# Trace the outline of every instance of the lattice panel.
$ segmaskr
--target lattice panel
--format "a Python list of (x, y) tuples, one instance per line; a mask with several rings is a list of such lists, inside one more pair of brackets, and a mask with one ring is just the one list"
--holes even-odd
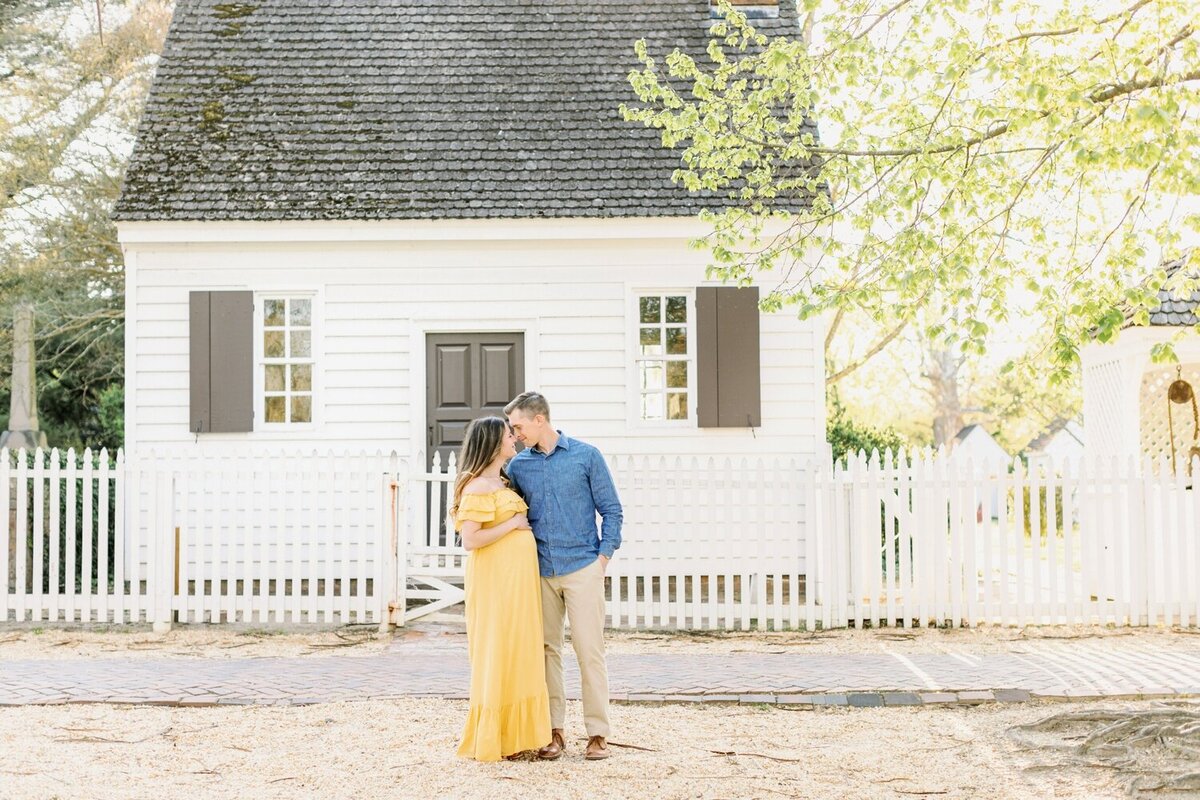
[[(1177, 377), (1176, 364), (1148, 369), (1143, 377), (1139, 401), (1140, 417), (1141, 447), (1142, 454), (1157, 460), (1171, 457), (1171, 442), (1168, 419), (1168, 405), (1174, 423), (1175, 445), (1179, 458), (1184, 459), (1193, 442), (1195, 432), (1192, 405), (1168, 403), (1167, 389)], [(1200, 392), (1200, 362), (1182, 363), (1182, 378), (1192, 384), (1195, 392)]]
[(1111, 360), (1088, 365), (1085, 376), (1086, 403), (1085, 422), (1089, 455), (1115, 455), (1118, 444), (1122, 439), (1119, 431), (1121, 423), (1121, 390), (1125, 373), (1120, 360)]

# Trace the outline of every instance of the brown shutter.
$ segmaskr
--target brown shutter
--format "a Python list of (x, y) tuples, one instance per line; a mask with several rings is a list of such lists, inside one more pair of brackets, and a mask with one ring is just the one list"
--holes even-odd
[(247, 432), (253, 430), (253, 293), (248, 291), (190, 292), (190, 430), (194, 433), (221, 432)]
[(756, 427), (761, 425), (760, 318), (758, 305), (759, 293), (757, 287), (698, 287), (696, 298), (697, 317), (698, 423), (699, 427)]
[(207, 432), (211, 430), (211, 417), (210, 390), (211, 378), (209, 369), (210, 357), (210, 291), (192, 291), (189, 296), (189, 369), (190, 419), (189, 430), (193, 433)]

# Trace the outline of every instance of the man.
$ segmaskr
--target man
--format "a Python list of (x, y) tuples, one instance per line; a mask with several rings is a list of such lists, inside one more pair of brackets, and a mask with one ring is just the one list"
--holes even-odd
[[(514, 487), (524, 496), (529, 507), (528, 515), (537, 545), (541, 579), (546, 671), (552, 730), (552, 741), (538, 752), (541, 758), (554, 761), (564, 752), (565, 695), (561, 654), (564, 630), (564, 611), (571, 624), (573, 645), (581, 672), (585, 726), (588, 737), (585, 759), (598, 760), (609, 757), (608, 682), (603, 633), (605, 621), (604, 577), (607, 565), (621, 542), (622, 508), (605, 461), (597, 448), (569, 437), (551, 427), (549, 404), (541, 394), (525, 391), (504, 408), (516, 436), (527, 448), (510, 460), (507, 470)], [(597, 531), (596, 512), (602, 516), (602, 532)]]

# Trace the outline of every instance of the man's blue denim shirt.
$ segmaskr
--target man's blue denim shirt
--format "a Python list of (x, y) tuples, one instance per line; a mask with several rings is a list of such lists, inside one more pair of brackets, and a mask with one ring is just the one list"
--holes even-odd
[[(507, 471), (513, 485), (529, 505), (528, 515), (537, 545), (540, 574), (545, 577), (570, 574), (591, 564), (600, 554), (610, 559), (621, 543), (622, 509), (609, 469), (598, 449), (582, 441), (571, 439), (559, 431), (559, 439), (552, 453), (544, 454), (537, 447), (524, 449), (509, 461)], [(597, 533), (596, 512), (602, 516), (602, 535)]]

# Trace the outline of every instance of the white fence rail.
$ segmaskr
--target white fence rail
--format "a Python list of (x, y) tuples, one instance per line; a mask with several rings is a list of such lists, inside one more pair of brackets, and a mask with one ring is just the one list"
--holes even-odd
[[(609, 568), (607, 599), (610, 625), (623, 628), (772, 629), (876, 625), (1112, 623), (1200, 625), (1200, 500), (1189, 479), (1154, 464), (1086, 463), (1079, 474), (1007, 469), (992, 471), (926, 453), (913, 458), (859, 457), (830, 466), (778, 459), (614, 458), (609, 461), (625, 508), (624, 544)], [(0, 509), (9, 509), (0, 534), (0, 621), (103, 622), (387, 623), (410, 620), (460, 603), (466, 555), (445, 523), (446, 498), (454, 477), (454, 462), (415, 472), (393, 455), (309, 452), (215, 460), (177, 454), (37, 453), (0, 453)]]

